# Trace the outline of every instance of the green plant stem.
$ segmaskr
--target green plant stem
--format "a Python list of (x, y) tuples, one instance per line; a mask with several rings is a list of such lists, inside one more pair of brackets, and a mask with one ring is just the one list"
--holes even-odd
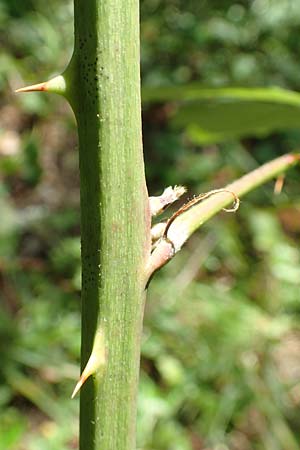
[(66, 72), (66, 77), (72, 84), (69, 95), (78, 123), (80, 154), (82, 261), (82, 370), (86, 364), (91, 352), (95, 335), (100, 328), (105, 344), (105, 364), (82, 386), (80, 406), (80, 450), (133, 450), (135, 446), (136, 399), (137, 393), (140, 352), (140, 340), (144, 301), (144, 277), (143, 268), (150, 252), (150, 218), (142, 152), (139, 59), (139, 0), (75, 0), (75, 50), (70, 67)]

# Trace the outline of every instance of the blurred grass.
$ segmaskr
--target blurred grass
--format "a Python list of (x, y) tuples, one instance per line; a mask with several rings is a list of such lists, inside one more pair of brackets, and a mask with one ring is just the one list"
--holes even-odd
[[(145, 318), (139, 406), (138, 447), (145, 450), (300, 450), (300, 355), (299, 304), (300, 262), (299, 247), (300, 225), (299, 168), (289, 172), (282, 195), (275, 197), (272, 182), (245, 198), (235, 216), (221, 214), (200, 230), (173, 261), (156, 275), (150, 286)], [(79, 371), (80, 323), (80, 259), (79, 194), (76, 129), (71, 111), (60, 98), (33, 94), (15, 97), (12, 90), (25, 84), (46, 79), (64, 68), (72, 52), (72, 2), (54, 0), (46, 6), (41, 0), (0, 0), (0, 205), (1, 211), (0, 234), (0, 450), (65, 450), (77, 447), (78, 399), (69, 401)], [(145, 87), (199, 82), (208, 86), (241, 85), (274, 85), (297, 90), (300, 86), (298, 43), (300, 19), (297, 1), (246, 2), (179, 0), (142, 0), (142, 76)], [(252, 136), (218, 145), (200, 146), (182, 131), (173, 129), (168, 120), (168, 102), (144, 106), (144, 138), (149, 190), (153, 195), (169, 184), (186, 184), (190, 195), (223, 185), (264, 162), (299, 146), (300, 132), (277, 133), (265, 139)]]

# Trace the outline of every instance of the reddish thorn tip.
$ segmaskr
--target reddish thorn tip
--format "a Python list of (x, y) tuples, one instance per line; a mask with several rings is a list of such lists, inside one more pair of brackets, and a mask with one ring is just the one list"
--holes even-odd
[(41, 83), (25, 87), (15, 90), (15, 93), (31, 92), (40, 91), (47, 91), (47, 82), (42, 82), (44, 83)]

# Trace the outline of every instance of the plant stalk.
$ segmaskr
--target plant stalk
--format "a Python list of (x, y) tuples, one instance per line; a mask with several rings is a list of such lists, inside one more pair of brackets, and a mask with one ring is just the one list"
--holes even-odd
[(100, 354), (101, 368), (82, 386), (80, 404), (80, 450), (134, 450), (135, 444), (136, 402), (139, 370), (140, 346), (145, 289), (143, 268), (150, 253), (150, 215), (146, 188), (142, 150), (139, 51), (139, 0), (75, 0), (75, 47), (72, 61), (65, 77), (71, 82), (70, 98), (78, 122), (81, 195), (82, 277), (82, 345), (81, 358), (83, 370), (89, 358), (96, 334), (100, 335), (105, 348), (99, 350), (99, 344), (94, 346)]

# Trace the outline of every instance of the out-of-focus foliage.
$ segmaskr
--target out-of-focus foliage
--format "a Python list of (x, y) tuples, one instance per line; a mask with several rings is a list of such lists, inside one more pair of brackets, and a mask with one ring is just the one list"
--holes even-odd
[(169, 112), (168, 120), (170, 124), (184, 129), (188, 138), (196, 144), (212, 144), (233, 138), (255, 135), (266, 135), (274, 131), (299, 128), (300, 100), (300, 95), (296, 92), (275, 88), (218, 88), (210, 89), (194, 84), (182, 85), (177, 86), (152, 88), (145, 88), (143, 97), (145, 102), (159, 102), (163, 101), (174, 102)]
[[(299, 240), (300, 232), (299, 169), (289, 172), (283, 193), (275, 198), (271, 183), (248, 196), (235, 216), (223, 213), (200, 230), (173, 261), (155, 276), (150, 286), (145, 321), (139, 405), (138, 444), (140, 450), (300, 450), (300, 365), (299, 294), (300, 272)], [(65, 450), (77, 447), (78, 399), (71, 401), (70, 395), (79, 372), (80, 322), (80, 256), (79, 197), (76, 130), (72, 113), (62, 100), (54, 96), (31, 94), (16, 97), (10, 91), (25, 84), (40, 81), (63, 70), (72, 52), (73, 30), (71, 1), (1, 0), (0, 5), (0, 215), (0, 450)], [(258, 0), (239, 2), (224, 0), (141, 0), (142, 76), (145, 90), (174, 85), (184, 95), (184, 83), (199, 83), (207, 88), (233, 86), (274, 86), (294, 90), (300, 88), (299, 49), (300, 13), (298, 0)], [(264, 137), (251, 135), (241, 141), (233, 140), (220, 145), (201, 146), (185, 121), (184, 128), (174, 127), (170, 118), (174, 106), (164, 90), (157, 103), (144, 105), (144, 140), (149, 190), (153, 195), (169, 184), (186, 184), (190, 196), (226, 184), (262, 163), (299, 146), (300, 135), (297, 130)]]

